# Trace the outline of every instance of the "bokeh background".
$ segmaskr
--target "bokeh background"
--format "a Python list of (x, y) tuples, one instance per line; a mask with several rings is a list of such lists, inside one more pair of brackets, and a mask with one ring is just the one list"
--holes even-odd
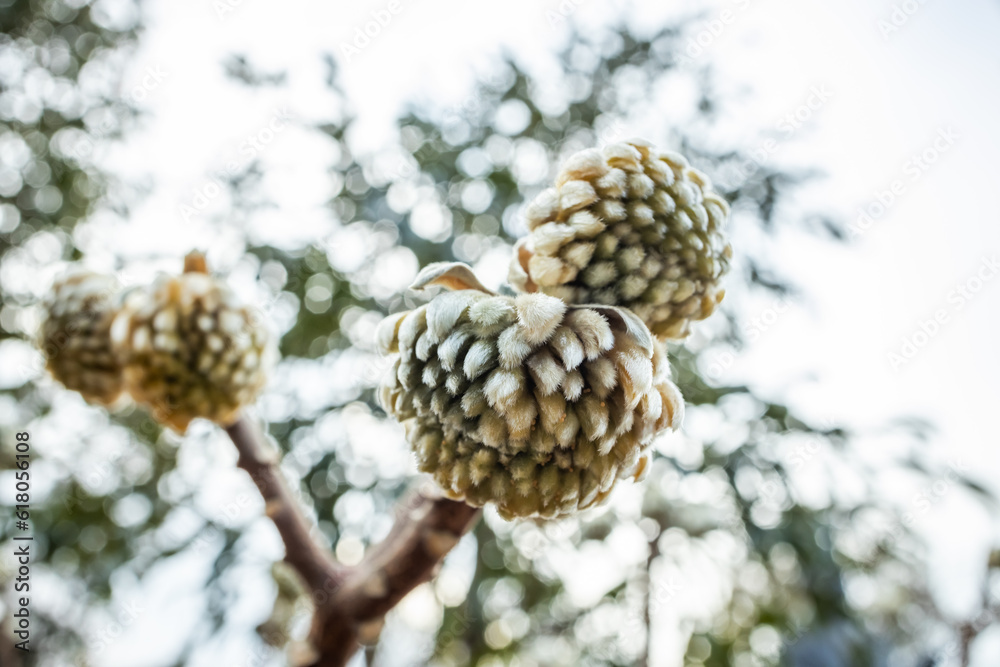
[[(142, 667), (284, 665), (286, 645), (305, 635), (309, 609), (280, 561), (283, 547), (224, 433), (198, 422), (184, 439), (162, 430), (139, 408), (94, 409), (47, 378), (32, 342), (51, 281), (74, 262), (115, 274), (125, 288), (178, 269), (187, 250), (204, 249), (212, 265), (281, 335), (282, 363), (255, 411), (285, 455), (283, 467), (338, 558), (352, 564), (388, 531), (396, 499), (418, 479), (401, 431), (375, 404), (372, 391), (384, 366), (372, 349), (372, 333), (381, 316), (419, 302), (405, 288), (422, 265), (451, 258), (471, 263), (490, 287), (504, 281), (511, 242), (525, 231), (519, 211), (551, 178), (560, 159), (579, 149), (638, 136), (686, 154), (732, 202), (735, 260), (723, 309), (671, 352), (688, 410), (683, 432), (660, 438), (649, 479), (617, 490), (609, 506), (557, 524), (505, 523), (491, 512), (448, 558), (437, 580), (416, 589), (388, 618), (380, 642), (357, 657), (355, 665), (601, 665), (992, 666), (1000, 662), (1000, 584), (995, 495), (1000, 468), (995, 425), (1000, 229), (987, 205), (997, 177), (1000, 5), (985, 0), (652, 2), (635, 0), (274, 2), (262, 0), (0, 0), (0, 466), (0, 609), (10, 618), (14, 432), (33, 434), (34, 651), (22, 664)], [(0, 641), (0, 664), (14, 663), (6, 627)]]

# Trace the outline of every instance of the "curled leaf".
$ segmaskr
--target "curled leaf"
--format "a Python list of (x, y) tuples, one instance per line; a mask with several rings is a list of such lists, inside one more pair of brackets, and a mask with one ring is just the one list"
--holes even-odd
[(434, 285), (440, 285), (452, 290), (477, 290), (484, 293), (493, 295), (496, 293), (483, 286), (468, 265), (458, 262), (437, 262), (426, 266), (416, 277), (414, 281), (409, 288), (413, 290), (421, 290)]
[(599, 312), (607, 318), (613, 330), (623, 332), (632, 337), (636, 344), (651, 357), (653, 353), (654, 339), (648, 328), (639, 317), (626, 308), (596, 304), (570, 306), (573, 309), (587, 309)]

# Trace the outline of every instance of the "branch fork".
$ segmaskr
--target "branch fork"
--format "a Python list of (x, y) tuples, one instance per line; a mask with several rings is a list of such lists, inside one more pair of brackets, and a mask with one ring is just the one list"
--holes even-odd
[(311, 667), (342, 667), (364, 643), (376, 641), (386, 613), (418, 585), (432, 578), (446, 555), (471, 528), (482, 513), (480, 508), (445, 498), (431, 488), (417, 489), (400, 503), (394, 525), (383, 542), (371, 549), (361, 563), (350, 568), (337, 562), (328, 547), (319, 544), (311, 534), (310, 525), (279, 467), (277, 454), (266, 445), (260, 432), (245, 416), (225, 429), (238, 450), (237, 466), (246, 471), (257, 486), (265, 502), (265, 512), (274, 523), (286, 548), (285, 560), (301, 577), (310, 591), (315, 609), (309, 640), (312, 649), (302, 664)]

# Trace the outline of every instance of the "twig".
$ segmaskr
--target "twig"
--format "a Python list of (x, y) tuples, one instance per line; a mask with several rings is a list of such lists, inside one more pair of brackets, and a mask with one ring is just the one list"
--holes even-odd
[(659, 538), (662, 533), (662, 528), (650, 542), (649, 547), (650, 551), (645, 563), (644, 572), (646, 594), (643, 601), (643, 619), (646, 632), (645, 643), (637, 663), (640, 667), (645, 667), (649, 664), (652, 642), (652, 616), (651, 609), (653, 600), (652, 577), (651, 569), (654, 561), (660, 555), (659, 546)]
[(981, 591), (981, 608), (979, 613), (973, 618), (956, 626), (956, 632), (958, 636), (959, 652), (959, 663), (961, 667), (969, 667), (971, 659), (971, 646), (981, 633), (993, 624), (997, 619), (995, 601), (990, 592), (990, 567), (987, 571)]
[(385, 540), (370, 551), (358, 566), (347, 568), (336, 562), (327, 548), (319, 545), (311, 536), (308, 522), (282, 476), (275, 456), (267, 452), (257, 431), (245, 417), (225, 429), (239, 451), (238, 466), (247, 471), (258, 487), (266, 503), (266, 512), (275, 524), (286, 547), (285, 560), (300, 574), (312, 591), (315, 612), (309, 638), (313, 651), (308, 660), (310, 667), (343, 667), (363, 643), (376, 640), (386, 613), (419, 584), (430, 579), (445, 556), (475, 523), (481, 511), (467, 504), (439, 497), (425, 490), (413, 493), (400, 506), (396, 522)]

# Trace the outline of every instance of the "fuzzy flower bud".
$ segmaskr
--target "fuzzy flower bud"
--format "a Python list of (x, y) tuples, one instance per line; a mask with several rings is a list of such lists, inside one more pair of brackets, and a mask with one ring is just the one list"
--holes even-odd
[(40, 331), (40, 345), (46, 357), (48, 371), (67, 388), (78, 392), (89, 402), (102, 405), (109, 405), (115, 402), (123, 391), (121, 368), (112, 346), (110, 331), (115, 314), (120, 285), (114, 277), (89, 272), (77, 271), (59, 280), (53, 286), (51, 299), (47, 305), (47, 317)]
[(598, 303), (628, 308), (638, 315), (657, 337), (678, 339), (688, 335), (691, 321), (707, 318), (724, 295), (719, 281), (728, 270), (732, 251), (723, 232), (729, 212), (728, 203), (712, 189), (706, 176), (689, 166), (684, 156), (657, 150), (644, 142), (634, 141), (578, 152), (564, 162), (554, 187), (542, 192), (527, 208), (529, 235), (518, 242), (510, 273), (510, 282), (522, 291), (546, 293), (576, 304)]
[(275, 352), (270, 336), (251, 310), (239, 304), (233, 293), (221, 282), (208, 275), (203, 256), (192, 252), (185, 261), (185, 273), (179, 276), (163, 276), (148, 289), (135, 291), (128, 296), (112, 328), (112, 339), (121, 356), (127, 389), (137, 401), (150, 407), (156, 419), (183, 433), (192, 419), (200, 417), (225, 425), (233, 421), (241, 407), (252, 402), (264, 387)]
[(681, 423), (684, 402), (670, 378), (665, 352), (638, 318), (624, 309), (602, 306), (571, 306), (545, 294), (497, 295), (484, 288), (463, 264), (436, 264), (427, 267), (417, 278), (414, 289), (440, 283), (456, 291), (441, 293), (424, 306), (388, 317), (378, 328), (378, 345), (384, 354), (398, 354), (379, 391), (383, 407), (403, 423), (421, 469), (432, 474), (450, 496), (478, 506), (493, 502), (505, 518), (536, 516), (553, 517), (568, 514), (604, 501), (619, 477), (640, 477), (648, 464), (647, 448), (656, 434)]

